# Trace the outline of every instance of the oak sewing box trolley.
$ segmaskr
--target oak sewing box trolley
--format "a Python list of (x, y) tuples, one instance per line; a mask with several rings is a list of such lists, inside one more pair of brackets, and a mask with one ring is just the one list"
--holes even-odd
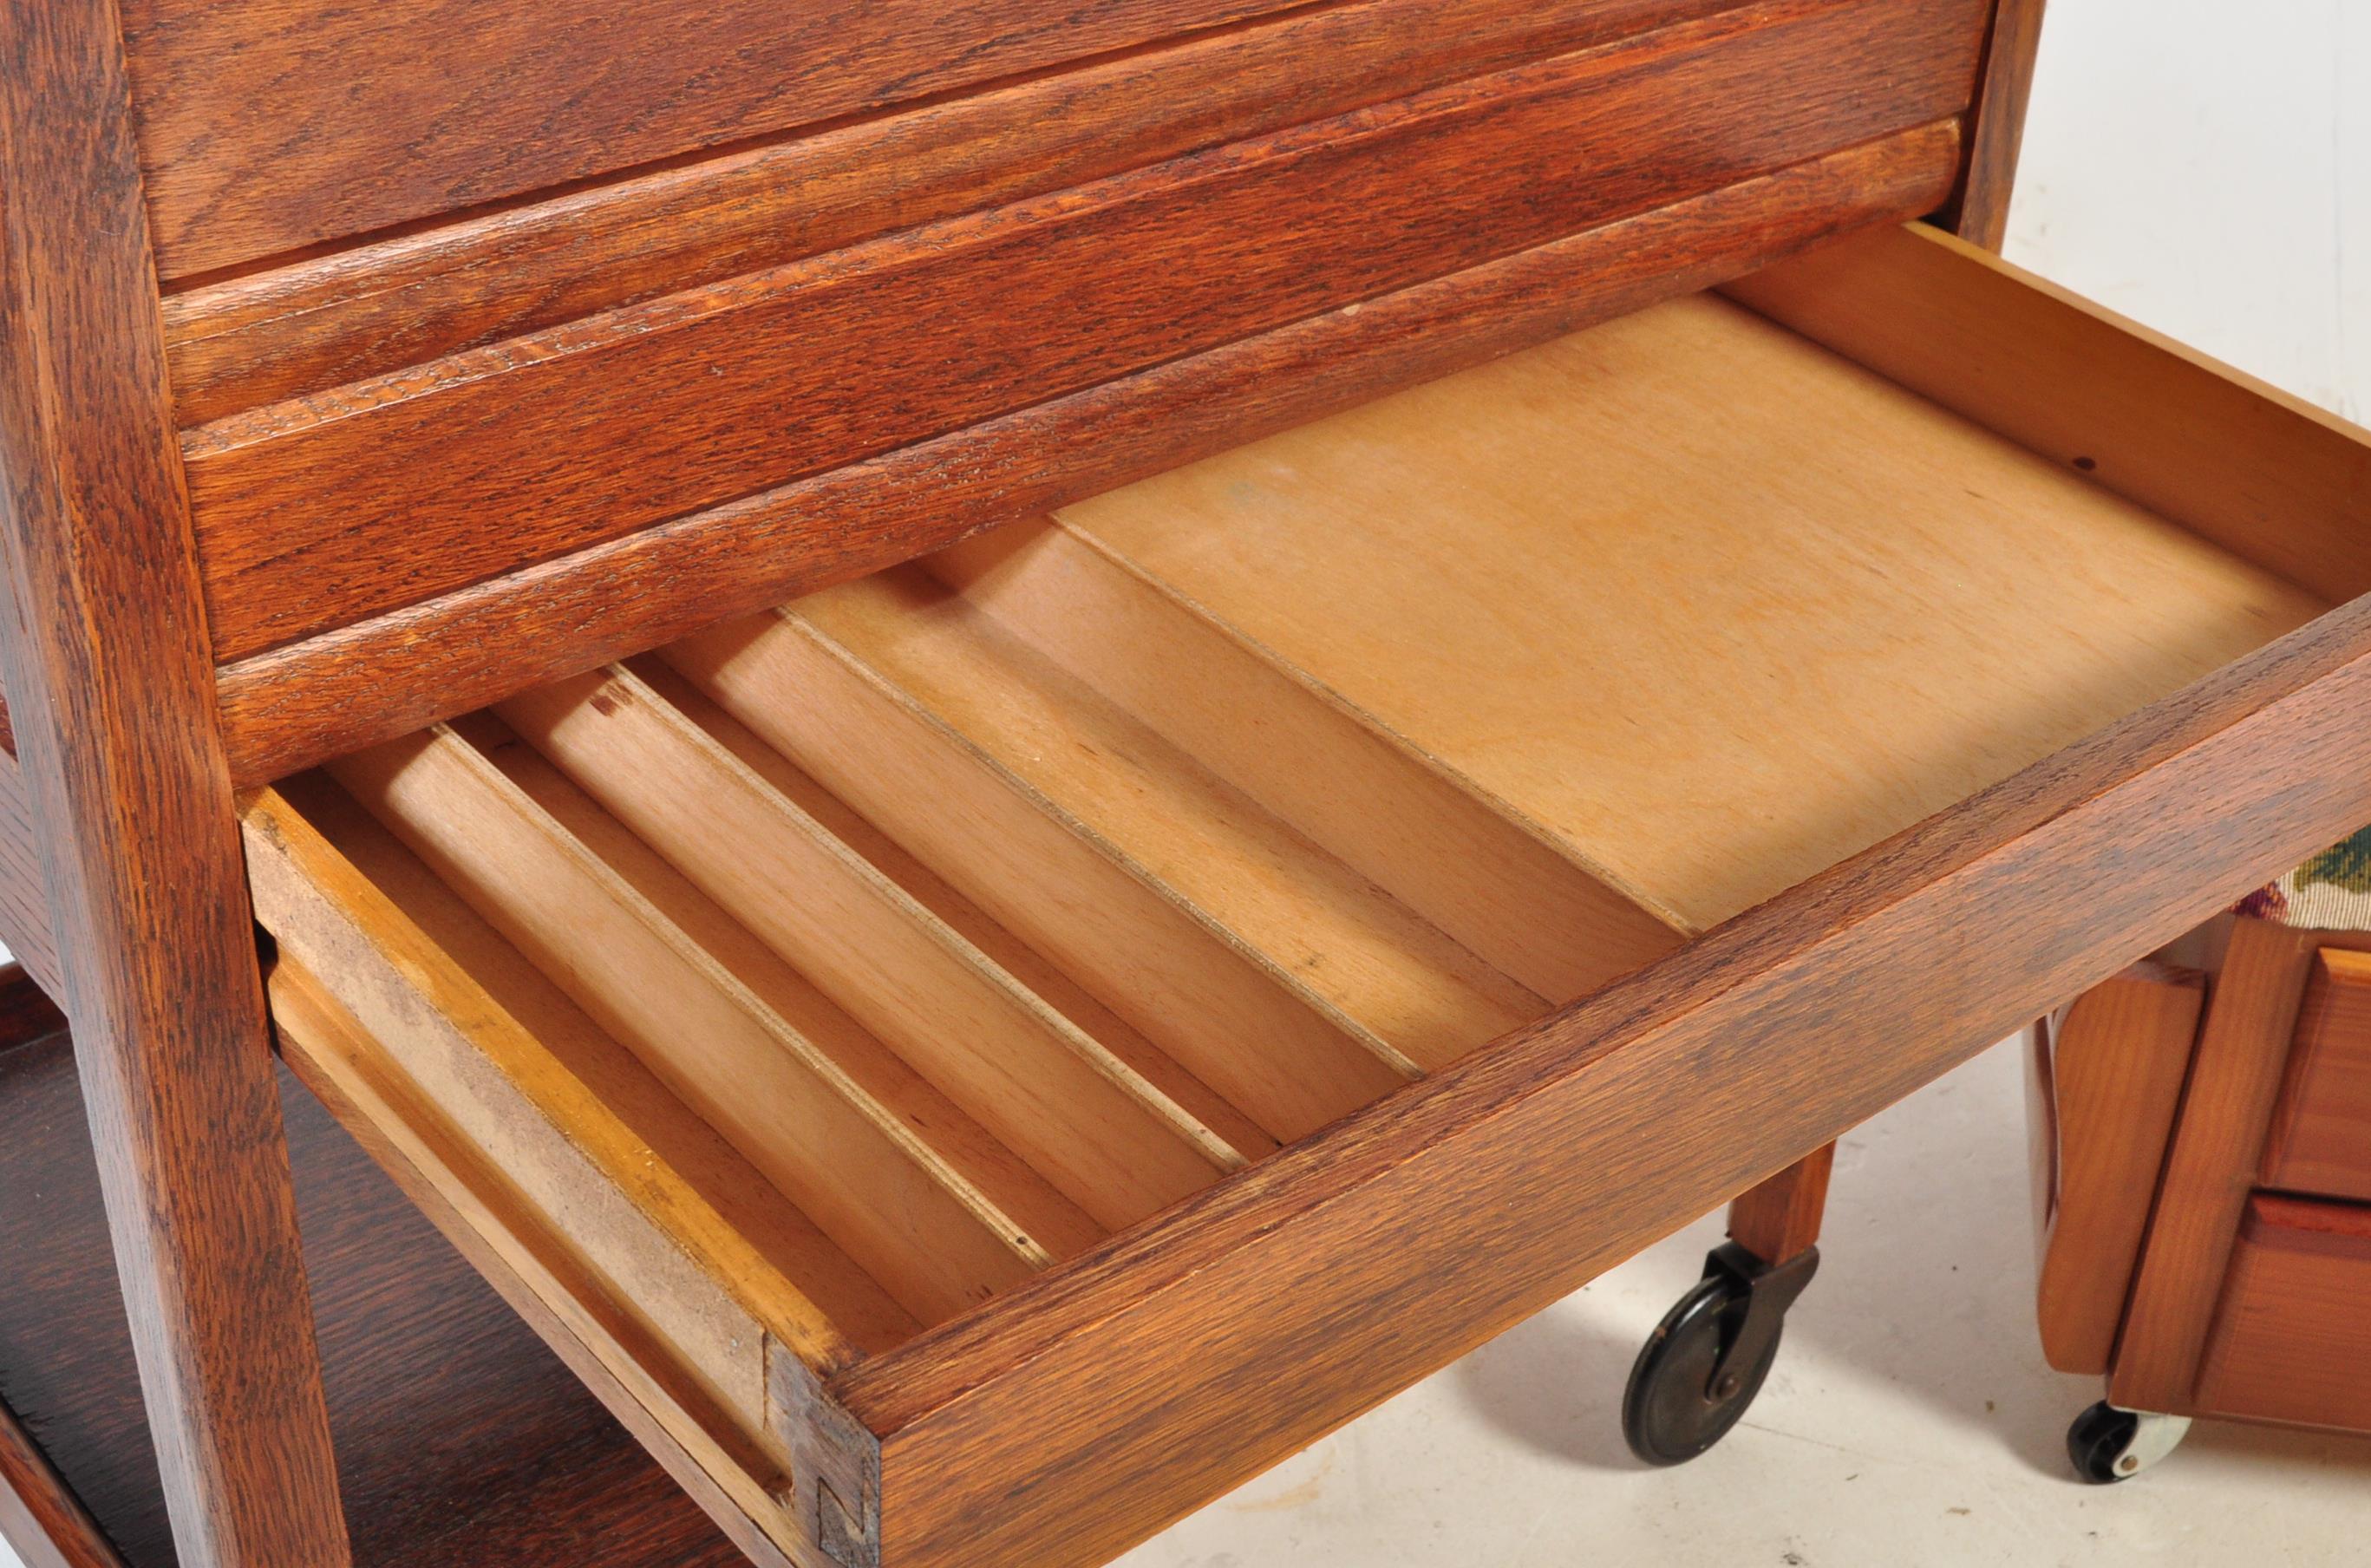
[(36, 1563), (619, 1562), (1053, 1568), (1106, 1559), (1737, 1193), (1743, 1274), (1787, 1262), (1815, 1217), (1822, 1145), (2371, 815), (2371, 444), (2349, 430), (1995, 260), (2040, 6), (2023, 0), (885, 0), (866, 6), (744, 0), (6, 0), (0, 11), (0, 466), (6, 480), (0, 934), (72, 1029), (19, 987), (0, 1073), (6, 1531)]

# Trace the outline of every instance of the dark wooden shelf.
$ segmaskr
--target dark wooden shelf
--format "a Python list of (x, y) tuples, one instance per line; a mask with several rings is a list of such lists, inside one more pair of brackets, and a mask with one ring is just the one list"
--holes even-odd
[[(634, 1565), (638, 1568), (723, 1568), (746, 1561), (283, 1069), (281, 1078), (343, 1495), (359, 1565)], [(35, 1028), (26, 1043), (0, 1049), (0, 1395), (133, 1568), (160, 1568), (175, 1562), (68, 1041), (62, 1030)]]

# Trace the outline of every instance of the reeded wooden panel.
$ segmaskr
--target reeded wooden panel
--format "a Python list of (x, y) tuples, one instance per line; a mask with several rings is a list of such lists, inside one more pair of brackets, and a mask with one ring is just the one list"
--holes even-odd
[(1468, 271), (1346, 307), (573, 554), (236, 663), (221, 672), (222, 717), (238, 779), (258, 784), (546, 681), (952, 542), (986, 524), (1062, 504), (1233, 444), (1741, 273), (1784, 252), (1929, 209), (1948, 193), (1957, 164), (1957, 128), (1946, 121), (1612, 223)]
[(183, 424), (197, 424), (651, 297), (746, 273), (932, 220), (1082, 182), (1188, 152), (1725, 8), (1731, 0), (1350, 0), (1229, 29), (631, 177), (183, 290), (165, 302), (177, 402)]
[(1277, 9), (1276, 0), (876, 0), (862, 6), (756, 0), (383, 0), (358, 6), (318, 0), (127, 0), (122, 8), (158, 257), (168, 278), (219, 269), (507, 197)]
[(673, 295), (198, 429), (185, 440), (218, 654), (237, 657), (1220, 344), (1544, 243), (1578, 230), (1954, 113), (1968, 101), (1982, 6), (1969, 3), (1905, 7), (1819, 2), (1740, 11), (1419, 94), (815, 259)]

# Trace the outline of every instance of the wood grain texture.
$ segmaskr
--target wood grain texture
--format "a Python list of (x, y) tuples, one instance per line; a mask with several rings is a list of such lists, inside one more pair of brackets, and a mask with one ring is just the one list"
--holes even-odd
[(213, 675), (166, 383), (161, 329), (114, 6), (95, 3), (3, 7), (0, 11), (0, 560), (7, 585), (0, 652), (58, 956), (141, 1372), (184, 1568), (331, 1568), (349, 1561), (225, 758), (215, 726)]
[(122, 1561), (98, 1525), (7, 1408), (0, 1404), (0, 1542), (13, 1551), (24, 1568), (123, 1568)]
[(1327, 694), (1216, 626), (1190, 602), (1133, 571), (1073, 531), (1030, 519), (930, 557), (922, 566), (983, 617), (1039, 652), (1488, 963), (1544, 997), (1567, 1000), (1677, 947), (1680, 937), (1536, 836), (1488, 808), (1449, 778), (1362, 725)]
[[(1092, 845), (1098, 860), (1120, 869), (1120, 878), (1221, 938), (1226, 949), (1259, 959), (1266, 982), (1345, 1026), (1367, 1071), (1351, 1077), (1369, 1090), (1351, 1107), (1417, 1071), (1434, 1068), (1548, 1010), (1548, 1004), (1451, 940), (1364, 876), (1330, 856), (1089, 687), (1010, 638), (966, 600), (913, 568), (900, 568), (785, 605), (783, 618), (931, 720), (939, 743), (969, 759), (973, 792), (1002, 797)], [(777, 682), (769, 694), (779, 707), (805, 708), (799, 686)], [(1316, 1076), (1316, 1050), (1287, 1072)], [(1257, 1034), (1233, 1049), (1274, 1052)], [(1130, 987), (1119, 982), (1105, 991), (1116, 1008)], [(786, 715), (773, 728), (795, 734), (800, 719)], [(942, 811), (960, 795), (951, 789), (931, 803)]]
[[(746, 1561), (422, 1219), (304, 1090), (281, 1077), (341, 1470), (359, 1564), (374, 1568), (733, 1568)], [(177, 1562), (115, 1280), (98, 1175), (65, 1036), (0, 1054), (0, 1250), (9, 1260), (7, 1289), (0, 1292), (0, 1395), (41, 1441), (52, 1463), (89, 1508), (132, 1568), (173, 1568)]]
[(629, 1347), (642, 1396), (682, 1442), (725, 1449), (754, 1488), (788, 1457), (763, 1458), (769, 1347), (826, 1368), (908, 1338), (919, 1327), (721, 1138), (561, 996), (352, 801), (314, 775), (258, 797), (245, 814), (260, 914), (279, 935), (281, 961), (272, 986), (284, 1049), (312, 1085), (340, 1084), (341, 1122), (365, 1110), (412, 1164), (458, 1172), (441, 1187), (479, 1229), (498, 1235), (511, 1270), (537, 1275), (584, 1341)]
[(653, 656), (635, 662), (634, 672), (641, 680), (868, 864), (1044, 1002), (1095, 1039), (1246, 1159), (1262, 1158), (1278, 1147), (1274, 1137), (1058, 967), (847, 804), (829, 792)]
[(1909, 8), (1849, 0), (1784, 0), (1436, 89), (595, 317), (188, 432), (184, 445), (217, 658), (228, 662), (663, 522), (847, 466), (1035, 404), (1954, 112), (1968, 100), (1973, 31), (1966, 1)]
[(63, 996), (64, 988), (50, 918), (39, 846), (18, 763), (12, 753), (0, 755), (0, 941), (52, 997)]
[(2300, 1193), (2371, 1202), (2371, 953), (2329, 946), (2318, 953), (2300, 1009), (2285, 1081), (2263, 1160), (2262, 1180), (2266, 1185)]
[(2263, 1194), (2250, 1200), (2194, 1404), (2199, 1413), (2363, 1430), (2371, 1428), (2371, 1209)]
[(1785, 1262), (1818, 1243), (1836, 1148), (1831, 1142), (1741, 1193), (1731, 1202), (1727, 1221), (1727, 1235), (1763, 1262), (1774, 1264)]
[(1060, 1220), (1023, 1220), (1015, 1194), (917, 1132), (854, 1055), (881, 1049), (866, 1036), (832, 1029), (832, 1013), (806, 1003), (793, 974), (781, 986), (716, 955), (720, 942), (627, 874), (457, 734), (443, 730), (337, 764), (336, 778), (497, 929), (564, 986), (572, 999), (706, 1119), (916, 1316), (935, 1322), (1026, 1276), (1059, 1241), (1038, 1238)]
[(1996, 0), (1975, 104), (1971, 116), (1966, 170), (1960, 189), (1937, 219), (1942, 225), (1984, 249), (1998, 253), (2004, 243), (2047, 0)]
[(2297, 1011), (2316, 960), (2315, 936), (2260, 920), (2237, 920), (2218, 971), (2167, 1160), (2111, 1378), (2109, 1398), (2126, 1408), (2154, 1411), (2189, 1410), (2213, 1318), (2283, 1078)]
[[(637, 1331), (631, 1307), (603, 1298), (599, 1286), (552, 1245), (551, 1233), (519, 1222), (515, 1193), (503, 1171), (407, 1090), (406, 1078), (310, 977), (283, 960), (272, 978), (276, 1024), (290, 1069), (403, 1193), (745, 1555), (760, 1568), (823, 1568), (770, 1493), (789, 1485), (780, 1462), (705, 1425), (697, 1398), (687, 1410), (649, 1336)], [(761, 1359), (772, 1343), (763, 1334), (752, 1334)]]
[(1089, 1211), (1121, 1226), (1243, 1164), (1242, 1159), (1093, 1038), (1055, 1012), (630, 671), (615, 668), (512, 698), (497, 709), (514, 730), (849, 1013)]
[[(1301, 1445), (1810, 1149), (2184, 927), (2371, 811), (2355, 722), (2371, 704), (2371, 607), (2351, 607), (1788, 894), (1450, 1073), (1415, 1087), (973, 1316), (836, 1378), (839, 1396), (881, 1436), (885, 1522), (918, 1564), (1008, 1552), (1039, 1563), (1089, 1563)], [(1015, 1465), (1038, 1506), (1012, 1515), (986, 1504), (1015, 1484)], [(2211, 813), (2218, 833), (2162, 833), (2162, 825), (2192, 812)], [(2256, 765), (2273, 746), (2296, 764), (2273, 781)], [(2131, 861), (2139, 841), (2153, 848), (2145, 876)]]
[(1444, 374), (1654, 300), (1730, 278), (1775, 254), (1928, 209), (1947, 191), (1956, 162), (1957, 127), (1943, 122), (1597, 228), (1467, 271), (1339, 310), (573, 555), (229, 666), (222, 674), (223, 718), (238, 779), (253, 784), (685, 633), (951, 542), (988, 524), (1035, 512), (1364, 398), (1390, 386)]
[(2257, 568), (1716, 295), (1671, 302), (1063, 509), (1057, 520), (1252, 644), (1357, 719), (1680, 930), (1702, 931), (2310, 619), (2324, 605)]
[[(1278, 1139), (1297, 1137), (1385, 1092), (1418, 1068), (1389, 1043), (1322, 1001), (1287, 963), (1205, 923), (1195, 907), (937, 716), (927, 694), (903, 690), (817, 628), (786, 614), (753, 627), (731, 624), (670, 647), (664, 656), (707, 695), (1131, 1023)], [(1106, 755), (1109, 738), (1085, 735), (1082, 746)]]
[(929, 222), (1079, 184), (1182, 154), (1733, 6), (1727, 0), (1354, 0), (1301, 8), (1102, 60), (577, 190), (168, 294), (166, 317), (178, 415), (185, 426), (320, 390), (665, 294), (711, 283)]
[[(1756, 1179), (1804, 1155), (2041, 1011), (2200, 920), (2249, 885), (2371, 815), (2371, 605), (2348, 607), (1705, 936), (1673, 957), (1301, 1145), (971, 1316), (834, 1378), (832, 1389), (882, 1440), (883, 1523), (911, 1565), (1011, 1560), (1092, 1564), (1441, 1365)], [(1033, 1499), (1027, 1511), (1000, 1505), (1019, 1489)], [(2275, 778), (2259, 766), (2266, 754), (2288, 760)]]
[(2030, 1132), (2047, 1146), (2036, 1155), (2048, 1171), (2041, 1214), (2043, 1237), (2036, 1309), (2044, 1354), (2053, 1367), (2066, 1373), (2103, 1374), (2109, 1371), (2197, 1034), (2205, 989), (2203, 974), (2145, 962), (2084, 992), (2050, 1032), (2046, 1080), (2051, 1121)]
[(1920, 225), (1878, 232), (1768, 270), (1731, 287), (1731, 297), (2248, 559), (2331, 603), (2371, 589), (2371, 433), (2117, 316), (1938, 230)]
[(130, 0), (123, 16), (160, 265), (168, 278), (209, 271), (736, 141), (746, 140), (1278, 8), (1275, 0), (1139, 0), (1079, 6), (1056, 0), (896, 0), (855, 9), (818, 6), (790, 14), (754, 0), (529, 3), (412, 0), (359, 8), (283, 0)]

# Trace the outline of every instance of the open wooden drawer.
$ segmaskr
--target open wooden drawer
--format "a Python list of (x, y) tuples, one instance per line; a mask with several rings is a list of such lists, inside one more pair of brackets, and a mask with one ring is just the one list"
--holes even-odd
[(735, 1511), (794, 1563), (1051, 1564), (1098, 1562), (1819, 1144), (2371, 813), (2371, 778), (2315, 761), (2371, 711), (2370, 628), (2352, 605), (2287, 637), (2371, 578), (2371, 451), (2362, 436), (2131, 330), (1937, 234), (1889, 230), (1326, 421), (553, 687), (260, 792), (246, 817), (257, 906), (281, 949), (272, 995), (290, 1059), (530, 1290)]

